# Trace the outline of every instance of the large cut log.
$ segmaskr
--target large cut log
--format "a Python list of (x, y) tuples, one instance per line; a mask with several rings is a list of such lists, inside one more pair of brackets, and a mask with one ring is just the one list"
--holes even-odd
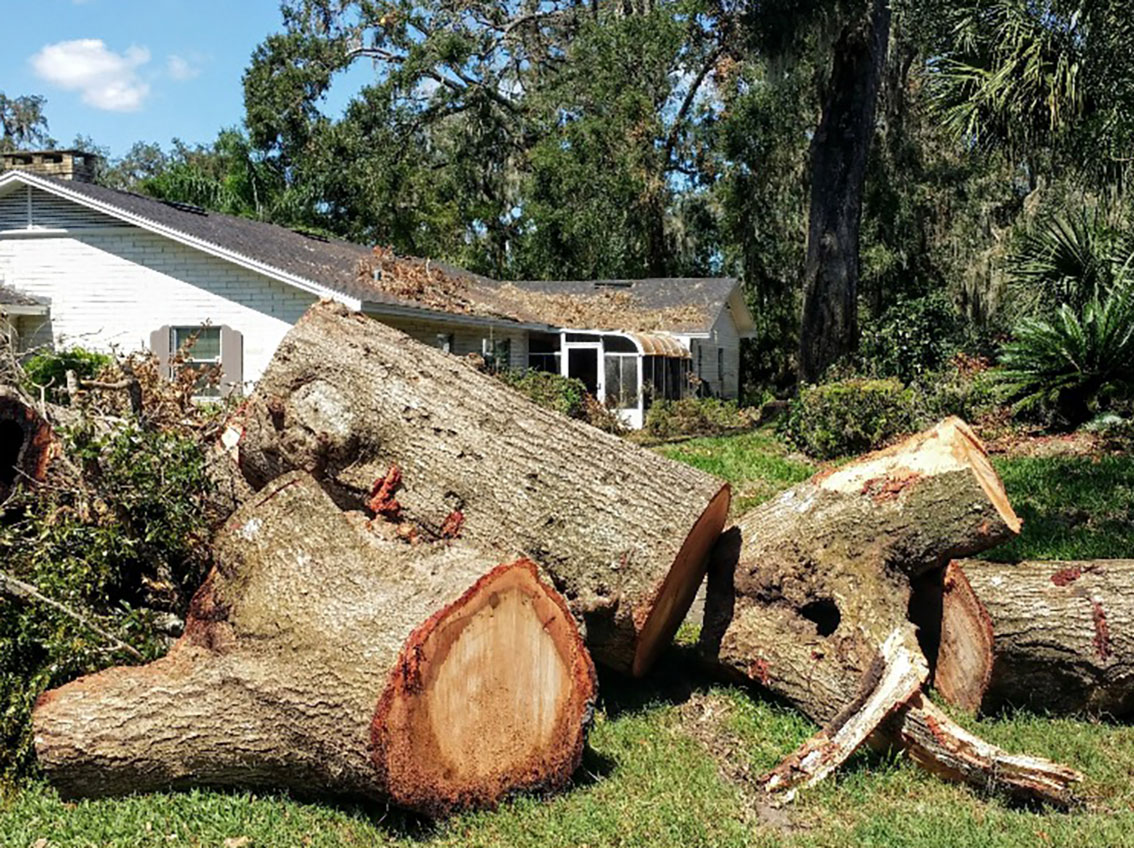
[(143, 667), (119, 667), (78, 680), (42, 696), (33, 716), (37, 756), (48, 778), (67, 796), (94, 796), (193, 785), (264, 787), (378, 799), (434, 815), (471, 805), (490, 805), (511, 790), (561, 787), (579, 764), (595, 693), (594, 670), (565, 603), (526, 560), (502, 565), (465, 545), (415, 545), (379, 538), (364, 519), (341, 513), (309, 475), (299, 472), (279, 478), (236, 512), (214, 542), (219, 563), (194, 599), (185, 634), (166, 657)]
[[(727, 518), (730, 491), (720, 480), (535, 405), (493, 377), (378, 322), (331, 303), (314, 306), (285, 337), (240, 416), (239, 463), (248, 481), (257, 489), (291, 468), (304, 468), (319, 478), (341, 506), (357, 508), (367, 505), (437, 532), (459, 525), (463, 536), (511, 555), (526, 555), (547, 570), (584, 627), (587, 644), (598, 663), (642, 675), (677, 630), (702, 580), (709, 553)], [(392, 493), (399, 474), (402, 490)]]
[(1015, 565), (967, 560), (952, 561), (921, 604), (935, 611), (940, 625), (940, 638), (930, 639), (934, 687), (948, 703), (968, 711), (990, 712), (1008, 706), (1021, 706), (1045, 712), (1121, 716), (1134, 712), (1134, 560), (1101, 560), (1078, 562), (1026, 562)]
[[(809, 715), (824, 730), (765, 781), (769, 791), (790, 793), (797, 785), (805, 785), (848, 756), (889, 713), (903, 715), (897, 726), (899, 740), (911, 747), (920, 736), (904, 735), (905, 724), (926, 725), (918, 694), (927, 670), (913, 624), (908, 620), (912, 579), (943, 565), (952, 557), (976, 553), (1011, 537), (1021, 526), (979, 441), (960, 419), (947, 419), (927, 432), (831, 472), (822, 473), (747, 513), (723, 537), (713, 557), (701, 641), (701, 652), (721, 671), (761, 685)], [(1018, 773), (941, 766), (935, 770), (1022, 796), (1056, 801), (1069, 798), (1063, 770), (1050, 764), (1060, 791), (1029, 781), (1030, 771), (1016, 782)], [(964, 731), (936, 714), (930, 722), (945, 742), (918, 748), (918, 761), (928, 766), (960, 745)], [(863, 709), (869, 709), (875, 724), (859, 721)], [(996, 762), (991, 754), (981, 762)]]
[(41, 417), (32, 404), (17, 390), (9, 386), (0, 386), (0, 503), (5, 501), (18, 481), (43, 481), (50, 459), (54, 433), (49, 423)]

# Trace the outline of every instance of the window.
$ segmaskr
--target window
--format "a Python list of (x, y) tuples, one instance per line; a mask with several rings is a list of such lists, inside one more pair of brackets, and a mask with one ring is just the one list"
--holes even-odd
[(542, 335), (534, 333), (529, 336), (528, 353), (528, 368), (558, 374), (561, 366), (560, 349), (560, 339), (558, 335)]
[(453, 353), (453, 334), (438, 333), (436, 336), (436, 347), (446, 353)]
[(699, 378), (703, 373), (702, 367), (703, 353), (703, 345), (699, 342), (697, 345), (697, 360), (696, 373)]
[(637, 354), (605, 354), (605, 401), (608, 406), (624, 409), (638, 407), (639, 385), (638, 358)]
[(171, 374), (184, 368), (199, 373), (195, 396), (205, 398), (221, 397), (220, 384), (222, 360), (221, 351), (221, 328), (212, 326), (183, 326), (170, 328), (169, 349), (174, 354), (171, 360)]
[(510, 344), (511, 340), (507, 338), (499, 339), (483, 338), (482, 343), (482, 354), (485, 360), (486, 368), (490, 371), (508, 370), (510, 363)]
[(718, 379), (720, 383), (720, 393), (722, 397), (724, 394), (724, 351), (723, 347), (717, 347), (717, 365)]

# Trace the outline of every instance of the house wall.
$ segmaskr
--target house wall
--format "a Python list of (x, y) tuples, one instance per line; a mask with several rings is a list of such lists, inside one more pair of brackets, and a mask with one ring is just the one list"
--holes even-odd
[[(52, 212), (55, 228), (68, 228), (55, 236), (0, 232), (0, 280), (23, 292), (51, 299), (50, 325), (37, 318), (38, 332), (24, 344), (42, 344), (48, 333), (56, 346), (81, 346), (105, 351), (116, 345), (123, 352), (149, 347), (151, 332), (167, 325), (227, 324), (243, 335), (243, 380), (257, 380), (287, 330), (315, 300), (315, 296), (144, 230), (126, 226), (83, 226), (84, 210), (72, 205), (77, 221), (67, 221), (64, 209)], [(0, 220), (11, 221), (11, 196), (0, 201)]]
[[(709, 339), (689, 339), (695, 373), (708, 383), (714, 396), (734, 399), (739, 397), (740, 343), (740, 338), (733, 319), (728, 309), (722, 309), (710, 332)], [(718, 368), (718, 349), (723, 349), (723, 375)], [(698, 353), (700, 349), (700, 371), (698, 371)]]
[(437, 346), (437, 334), (451, 334), (453, 338), (452, 353), (459, 356), (482, 352), (482, 339), (500, 340), (506, 338), (510, 340), (510, 368), (514, 370), (527, 369), (528, 357), (527, 330), (481, 327), (404, 317), (375, 314), (375, 318), (404, 332), (411, 337), (431, 346)]

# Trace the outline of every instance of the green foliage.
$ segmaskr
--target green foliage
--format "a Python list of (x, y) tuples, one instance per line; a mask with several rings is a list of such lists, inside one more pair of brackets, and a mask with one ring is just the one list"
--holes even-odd
[[(8, 505), (6, 519), (0, 530), (0, 552), (4, 571), (37, 587), (42, 594), (64, 605), (153, 658), (165, 648), (155, 622), (156, 611), (183, 613), (187, 599), (204, 574), (207, 534), (203, 504), (208, 487), (204, 456), (197, 442), (180, 433), (142, 429), (135, 423), (122, 422), (108, 429), (85, 420), (62, 434), (64, 452), (83, 472), (88, 485), (46, 486), (36, 491), (21, 490)], [(32, 763), (28, 716), (36, 697), (44, 690), (101, 667), (128, 660), (82, 624), (35, 600), (18, 603), (0, 601), (0, 782), (26, 771)]]
[(14, 150), (52, 146), (54, 142), (48, 134), (48, 124), (44, 109), (47, 99), (39, 95), (9, 96), (0, 91), (0, 152)]
[(587, 420), (586, 389), (581, 380), (535, 369), (529, 369), (521, 371), (504, 371), (496, 372), (495, 376), (523, 394), (539, 405), (572, 418), (583, 420)]
[(960, 337), (960, 324), (956, 311), (944, 292), (939, 290), (929, 295), (900, 302), (889, 309), (879, 319), (864, 324), (860, 345), (860, 355), (867, 371), (881, 377), (895, 377), (906, 383), (942, 368), (956, 350)]
[(825, 459), (864, 452), (878, 447), (894, 437), (914, 430), (917, 422), (914, 392), (894, 379), (869, 379), (854, 378), (805, 387), (791, 404), (788, 416), (784, 420), (784, 433), (797, 448), (816, 458)]
[(1001, 394), (998, 388), (996, 375), (985, 360), (971, 358), (958, 354), (946, 367), (938, 371), (926, 373), (911, 384), (917, 398), (918, 410), (923, 423), (937, 420), (949, 416), (957, 416), (970, 423), (978, 422), (1001, 411)]
[(653, 438), (664, 439), (682, 436), (713, 435), (729, 431), (749, 428), (753, 425), (754, 417), (751, 410), (741, 409), (736, 401), (711, 398), (695, 398), (691, 397), (678, 400), (654, 400), (646, 414), (643, 429), (645, 434)]
[(1015, 338), (1004, 346), (1000, 360), (1000, 375), (1007, 397), (1014, 401), (1016, 411), (1053, 413), (1060, 424), (1075, 427), (1087, 422), (1107, 400), (1128, 395), (1134, 387), (1134, 278), (1117, 283), (1107, 294), (1093, 296), (1078, 310), (1064, 303), (1051, 318), (1025, 318), (1016, 329)]
[(52, 402), (63, 404), (70, 402), (66, 390), (66, 371), (73, 371), (79, 380), (95, 378), (112, 361), (109, 355), (76, 347), (62, 350), (44, 350), (36, 353), (23, 362), (23, 368), (28, 390), (34, 395), (38, 395), (40, 387), (46, 387), (46, 398)]

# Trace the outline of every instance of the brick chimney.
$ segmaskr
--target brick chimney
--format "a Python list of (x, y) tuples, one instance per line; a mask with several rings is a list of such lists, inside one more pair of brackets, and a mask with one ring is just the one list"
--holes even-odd
[(45, 151), (22, 151), (0, 153), (0, 170), (22, 170), (40, 175), (81, 182), (94, 182), (97, 161), (100, 157), (96, 154), (79, 150), (49, 150)]

